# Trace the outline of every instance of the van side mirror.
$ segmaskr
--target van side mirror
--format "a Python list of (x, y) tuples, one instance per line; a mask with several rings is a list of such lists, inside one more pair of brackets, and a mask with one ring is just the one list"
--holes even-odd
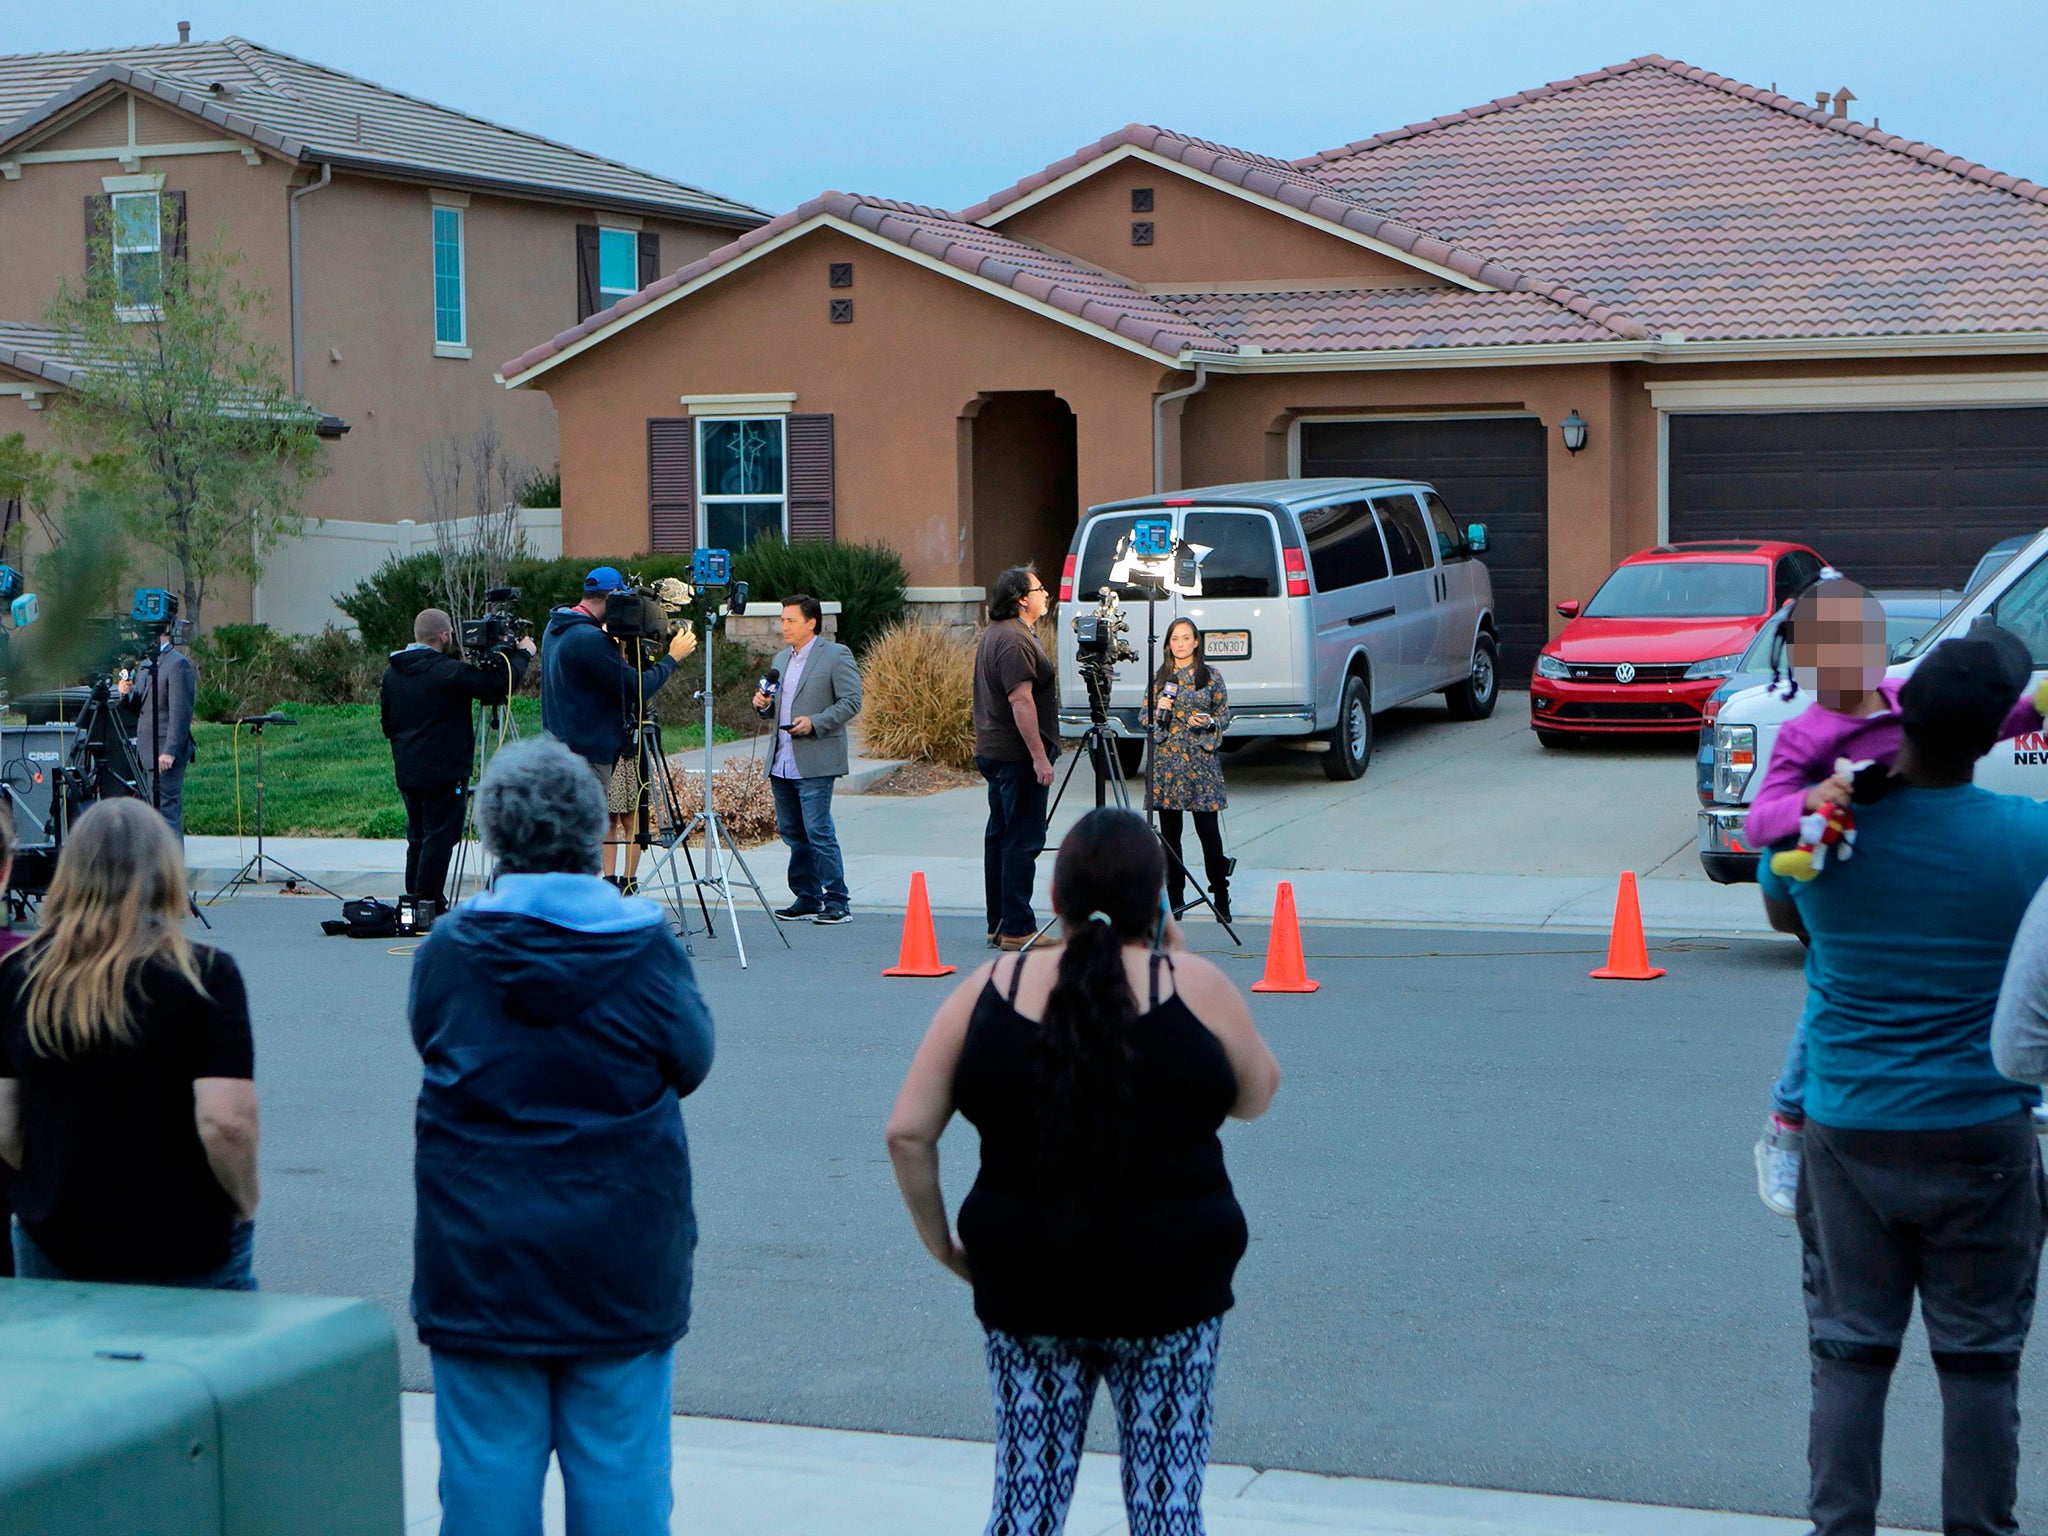
[(1581, 611), (1581, 603), (1577, 600), (1566, 600), (1559, 602), (1556, 606), (1556, 611), (1563, 617), (1569, 620), (1577, 617)]
[(1466, 540), (1469, 551), (1474, 554), (1483, 554), (1489, 546), (1488, 527), (1483, 523), (1475, 522), (1467, 525)]

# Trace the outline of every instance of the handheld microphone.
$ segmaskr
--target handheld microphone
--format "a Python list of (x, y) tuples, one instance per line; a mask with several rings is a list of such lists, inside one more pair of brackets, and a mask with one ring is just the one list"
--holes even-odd
[(771, 718), (775, 708), (775, 701), (779, 694), (780, 678), (781, 674), (778, 668), (771, 667), (759, 680), (758, 691), (767, 696), (769, 703), (767, 707), (757, 709), (757, 714), (764, 719)]

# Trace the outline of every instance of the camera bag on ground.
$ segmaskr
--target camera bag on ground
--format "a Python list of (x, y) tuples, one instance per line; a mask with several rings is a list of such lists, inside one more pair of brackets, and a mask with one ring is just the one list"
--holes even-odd
[(323, 920), (322, 927), (325, 935), (369, 939), (396, 937), (398, 933), (398, 915), (394, 904), (375, 897), (367, 897), (344, 901), (342, 920)]

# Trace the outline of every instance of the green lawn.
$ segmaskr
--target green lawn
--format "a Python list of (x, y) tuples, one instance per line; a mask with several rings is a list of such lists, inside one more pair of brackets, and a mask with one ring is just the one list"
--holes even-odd
[[(279, 835), (403, 837), (404, 815), (393, 783), (390, 750), (381, 732), (377, 705), (285, 705), (277, 707), (299, 723), (288, 727), (269, 727), (264, 733), (266, 832)], [(191, 834), (233, 834), (237, 829), (237, 760), (239, 756), (242, 831), (254, 832), (254, 743), (246, 729), (201, 722), (194, 727), (198, 756), (185, 778), (184, 828)], [(664, 724), (664, 744), (671, 753), (702, 745), (701, 726)], [(520, 697), (512, 706), (518, 732), (529, 737), (540, 733), (538, 700)], [(719, 727), (715, 739), (731, 739), (734, 733)]]

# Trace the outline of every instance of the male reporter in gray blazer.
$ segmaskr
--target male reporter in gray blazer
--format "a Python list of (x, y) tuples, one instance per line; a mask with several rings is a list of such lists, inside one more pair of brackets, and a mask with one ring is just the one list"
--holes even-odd
[(756, 710), (773, 713), (777, 723), (770, 774), (779, 834), (790, 851), (789, 880), (794, 902), (775, 914), (781, 918), (837, 925), (850, 920), (849, 895), (831, 805), (836, 778), (849, 772), (846, 725), (862, 706), (861, 679), (851, 650), (821, 637), (822, 609), (816, 597), (798, 593), (783, 599), (781, 626), (786, 645), (772, 663), (780, 676), (775, 696), (758, 690), (752, 699)]
[(137, 788), (142, 798), (152, 800), (182, 840), (182, 785), (186, 768), (194, 753), (192, 726), (196, 695), (196, 668), (165, 636), (160, 637), (156, 660), (137, 669), (138, 687), (125, 678), (117, 685), (122, 707), (135, 723), (136, 760), (140, 775)]

